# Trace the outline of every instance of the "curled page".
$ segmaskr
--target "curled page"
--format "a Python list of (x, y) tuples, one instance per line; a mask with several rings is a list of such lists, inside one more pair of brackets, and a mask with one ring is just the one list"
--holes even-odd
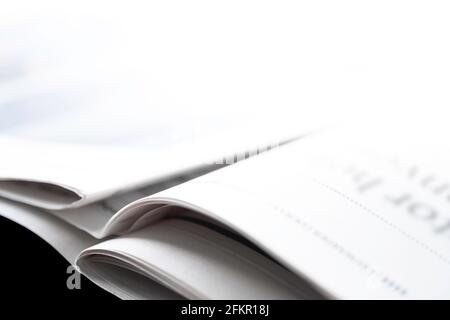
[[(184, 297), (191, 299), (313, 299), (322, 297), (305, 282), (273, 261), (240, 243), (217, 232), (192, 222), (180, 220), (169, 219), (129, 234), (100, 243), (83, 251), (77, 260), (77, 264), (86, 275), (106, 285), (116, 285), (120, 283), (124, 298), (141, 299), (148, 299), (145, 282), (156, 281)], [(140, 285), (128, 280), (127, 273), (131, 270), (142, 278)], [(118, 267), (115, 273), (108, 269), (110, 265)]]
[(384, 134), (376, 130), (371, 134), (365, 134), (363, 128), (356, 130), (331, 131), (281, 147), (271, 152), (214, 172), (130, 204), (120, 212), (111, 228), (116, 233), (129, 232), (155, 220), (158, 214), (177, 215), (181, 208), (189, 209), (192, 213), (233, 230), (255, 243), (291, 270), (311, 281), (329, 296), (337, 298), (380, 299), (408, 299), (425, 298), (448, 299), (450, 295), (450, 244), (449, 240), (450, 226), (448, 212), (449, 178), (448, 165), (449, 155), (444, 142), (430, 132), (414, 136), (410, 131), (394, 134), (385, 127)]

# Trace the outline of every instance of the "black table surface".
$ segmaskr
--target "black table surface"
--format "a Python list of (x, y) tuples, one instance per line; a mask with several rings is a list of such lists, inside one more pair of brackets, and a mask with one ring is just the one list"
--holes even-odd
[(67, 269), (70, 265), (60, 254), (42, 239), (27, 229), (5, 218), (0, 217), (0, 242), (2, 247), (1, 258), (0, 281), (4, 296), (9, 298), (46, 299), (66, 298), (69, 299), (118, 299), (97, 286), (82, 275), (80, 283), (82, 288), (69, 290), (66, 283), (70, 274), (67, 273)]

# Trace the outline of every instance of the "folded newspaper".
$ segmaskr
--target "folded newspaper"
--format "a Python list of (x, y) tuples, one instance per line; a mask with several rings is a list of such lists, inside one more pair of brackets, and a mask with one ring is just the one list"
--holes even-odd
[[(44, 2), (26, 4), (32, 13), (30, 22), (19, 14), (24, 8), (0, 11), (1, 24), (0, 69), (0, 215), (18, 223), (42, 238), (88, 279), (122, 299), (450, 299), (450, 153), (448, 149), (448, 117), (423, 118), (410, 106), (426, 104), (426, 115), (435, 114), (429, 105), (448, 108), (448, 53), (440, 40), (441, 23), (422, 23), (420, 32), (404, 37), (408, 25), (386, 18), (382, 24), (369, 21), (369, 32), (382, 36), (369, 37), (353, 25), (347, 6), (336, 6), (328, 16), (321, 4), (316, 8), (323, 20), (305, 10), (281, 10), (259, 4), (216, 8), (225, 14), (204, 15), (194, 4), (151, 3), (141, 10), (89, 2), (89, 9), (75, 7), (56, 14), (54, 4), (46, 7)], [(429, 46), (434, 38), (440, 44), (433, 50), (419, 51), (420, 37), (425, 37)], [(370, 110), (364, 121), (356, 115)], [(417, 64), (427, 56), (428, 66)], [(314, 28), (322, 37), (310, 36)], [(389, 50), (384, 51), (383, 43), (390, 43)], [(358, 26), (366, 21), (358, 15)], [(330, 118), (339, 126), (328, 126)], [(396, 45), (405, 42), (403, 52)], [(396, 16), (403, 16), (404, 5)]]
[[(79, 207), (51, 210), (46, 206), (32, 206), (5, 199), (0, 199), (0, 211), (2, 215), (26, 227), (43, 238), (92, 281), (120, 298), (143, 299), (315, 299), (319, 298), (360, 299), (385, 299), (450, 298), (450, 219), (447, 208), (450, 195), (449, 173), (446, 167), (450, 157), (432, 133), (415, 138), (409, 132), (393, 141), (392, 135), (362, 129), (335, 129), (321, 131), (234, 164), (220, 168), (208, 166), (177, 175), (119, 194), (110, 195)], [(375, 146), (384, 145), (382, 154)], [(428, 144), (430, 136), (437, 145)], [(20, 194), (20, 184), (15, 191)]]

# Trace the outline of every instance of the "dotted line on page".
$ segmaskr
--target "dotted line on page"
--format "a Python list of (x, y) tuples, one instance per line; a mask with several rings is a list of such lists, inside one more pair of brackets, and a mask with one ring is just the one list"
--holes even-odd
[(336, 189), (312, 177), (311, 180), (332, 192), (336, 194), (362, 209), (365, 212), (371, 215), (377, 219), (395, 230), (427, 251), (438, 258), (443, 262), (450, 266), (450, 259), (440, 253), (416, 238), (396, 225), (392, 223), (375, 212), (362, 204), (349, 197), (343, 193)]
[(269, 206), (301, 227), (333, 249), (343, 256), (356, 266), (365, 271), (368, 275), (368, 281), (372, 277), (375, 279), (379, 279), (381, 284), (400, 295), (403, 296), (407, 294), (407, 289), (391, 278), (356, 256), (343, 246), (334, 240), (329, 238), (326, 234), (311, 225), (288, 210), (276, 205), (272, 204)]
[(263, 198), (259, 195), (234, 185), (230, 185), (213, 181), (200, 181), (203, 183), (210, 184), (214, 184), (229, 188), (257, 199), (258, 202), (262, 203), (280, 214), (284, 217), (289, 219), (297, 225), (305, 230), (313, 236), (317, 238), (336, 251), (362, 270), (368, 275), (368, 279), (379, 279), (377, 282), (389, 289), (402, 296), (406, 295), (408, 292), (406, 288), (390, 277), (375, 268), (368, 263), (359, 258), (350, 251), (336, 241), (330, 238), (323, 232), (308, 223), (287, 209), (269, 201)]

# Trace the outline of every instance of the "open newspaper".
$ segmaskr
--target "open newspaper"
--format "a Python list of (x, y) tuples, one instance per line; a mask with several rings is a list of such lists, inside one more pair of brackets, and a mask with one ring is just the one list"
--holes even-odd
[(385, 127), (383, 132), (361, 128), (331, 129), (295, 141), (265, 153), (212, 172), (198, 171), (189, 176), (180, 176), (159, 186), (132, 191), (119, 197), (113, 196), (76, 209), (51, 211), (6, 200), (0, 200), (0, 213), (25, 226), (45, 239), (92, 281), (119, 297), (139, 299), (199, 298), (224, 299), (312, 299), (323, 298), (346, 299), (383, 299), (450, 298), (450, 218), (448, 211), (450, 186), (447, 166), (449, 155), (439, 131), (414, 134), (408, 131), (394, 135)]
[[(56, 1), (16, 1), (2, 7), (0, 41), (0, 214), (37, 233), (95, 283), (121, 298), (150, 299), (196, 298), (227, 299), (250, 299), (383, 298), (389, 299), (450, 298), (450, 184), (447, 117), (443, 116), (448, 108), (449, 47), (441, 39), (448, 38), (448, 11), (405, 2), (374, 5), (354, 15), (352, 4), (331, 3), (326, 11), (322, 3), (296, 2), (285, 6), (251, 1), (225, 5), (202, 2), (146, 2), (136, 6), (92, 1), (67, 7)], [(348, 121), (377, 124), (372, 128), (317, 129), (316, 124)], [(393, 129), (387, 127), (386, 120), (395, 119)]]

